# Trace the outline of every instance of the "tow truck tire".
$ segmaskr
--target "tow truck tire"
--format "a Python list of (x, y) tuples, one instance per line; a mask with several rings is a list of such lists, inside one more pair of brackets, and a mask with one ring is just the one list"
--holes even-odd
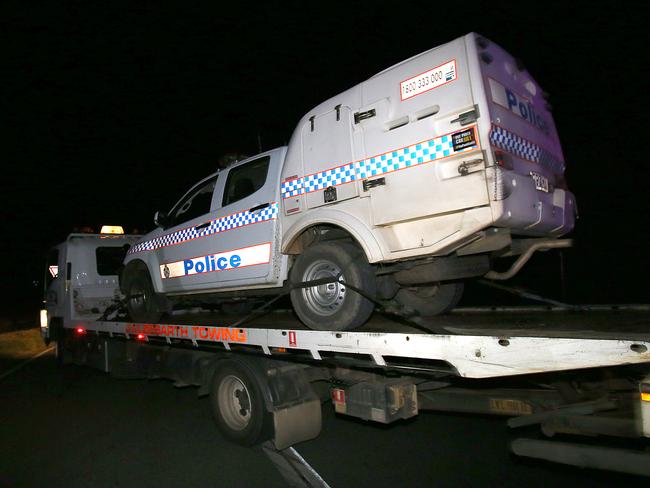
[(127, 298), (126, 302), (128, 311), (131, 318), (134, 322), (154, 323), (158, 322), (165, 310), (161, 306), (160, 299), (155, 292), (148, 271), (141, 266), (125, 270), (124, 277), (125, 277), (124, 292)]
[(305, 288), (294, 287), (291, 292), (291, 299), (295, 312), (303, 323), (311, 329), (324, 330), (350, 330), (361, 326), (367, 321), (374, 309), (374, 303), (352, 289), (347, 289), (346, 283), (372, 297), (376, 295), (376, 277), (362, 250), (353, 244), (346, 242), (323, 242), (310, 247), (298, 257), (292, 268), (290, 279), (292, 286), (305, 282), (327, 278), (334, 278), (340, 275), (340, 279), (343, 283), (331, 283)]
[(430, 317), (443, 314), (448, 312), (456, 306), (462, 296), (464, 286), (462, 282), (453, 282), (449, 283), (442, 283), (430, 286), (404, 287), (399, 290), (395, 296), (395, 300), (402, 305), (415, 311), (421, 316), (426, 317)]
[(273, 420), (271, 414), (266, 410), (261, 390), (252, 373), (245, 367), (235, 361), (228, 360), (218, 367), (212, 379), (210, 395), (211, 410), (219, 430), (227, 439), (235, 443), (246, 446), (252, 446), (271, 438), (273, 431)]

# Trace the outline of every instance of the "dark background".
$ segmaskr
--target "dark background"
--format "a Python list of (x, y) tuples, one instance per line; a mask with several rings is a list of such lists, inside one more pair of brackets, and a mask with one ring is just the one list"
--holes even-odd
[[(557, 252), (535, 257), (515, 283), (567, 301), (596, 303), (647, 302), (645, 279), (648, 270), (647, 241), (648, 170), (646, 129), (648, 64), (642, 61), (648, 40), (640, 3), (544, 2), (475, 5), (465, 2), (293, 2), (250, 4), (182, 2), (162, 6), (155, 2), (3, 2), (0, 11), (0, 37), (3, 47), (0, 110), (2, 129), (0, 208), (3, 314), (38, 306), (46, 250), (76, 228), (111, 223), (142, 231), (151, 230), (154, 210), (167, 209), (192, 183), (214, 171), (224, 154), (255, 154), (260, 139), (264, 150), (287, 143), (299, 118), (317, 104), (397, 62), (474, 30), (484, 35), (520, 59), (550, 95), (566, 159), (569, 186), (577, 198), (581, 217), (573, 234), (578, 247), (565, 253), (564, 292), (561, 285)], [(465, 305), (487, 299), (481, 288), (470, 287)]]

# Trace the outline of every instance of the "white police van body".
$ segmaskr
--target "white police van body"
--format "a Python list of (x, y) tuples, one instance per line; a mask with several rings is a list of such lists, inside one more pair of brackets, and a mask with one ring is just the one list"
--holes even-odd
[[(462, 279), (481, 276), (498, 279), (513, 275), (534, 250), (568, 245), (555, 239), (574, 228), (574, 196), (565, 188), (563, 156), (555, 126), (540, 86), (514, 59), (497, 45), (473, 33), (399, 63), (316, 107), (301, 119), (288, 145), (242, 161), (201, 181), (181, 199), (169, 214), (158, 213), (157, 228), (129, 250), (121, 283), (134, 319), (155, 320), (164, 308), (164, 297), (193, 294), (232, 296), (266, 288), (280, 290), (292, 283), (291, 299), (298, 316), (311, 328), (348, 329), (362, 325), (373, 310), (371, 298), (396, 301), (427, 316), (453, 308), (462, 290)], [(509, 274), (490, 271), (492, 257), (522, 255)], [(321, 279), (312, 287), (294, 285)]]

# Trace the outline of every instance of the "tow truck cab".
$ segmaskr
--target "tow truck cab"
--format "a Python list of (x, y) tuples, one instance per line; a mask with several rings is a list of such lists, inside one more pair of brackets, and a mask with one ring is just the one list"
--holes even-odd
[(44, 307), (40, 313), (41, 334), (46, 342), (56, 339), (57, 328), (61, 328), (64, 320), (97, 320), (112, 303), (120, 298), (119, 293), (118, 274), (129, 246), (138, 240), (139, 236), (103, 233), (95, 234), (74, 233), (69, 235), (65, 241), (51, 248), (48, 253), (45, 274)]

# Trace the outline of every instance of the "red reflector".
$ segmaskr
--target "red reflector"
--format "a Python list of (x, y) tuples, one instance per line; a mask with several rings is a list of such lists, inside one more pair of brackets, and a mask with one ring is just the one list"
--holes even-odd
[(509, 170), (513, 169), (512, 161), (510, 155), (504, 152), (499, 150), (494, 151), (495, 158), (497, 165), (505, 169)]
[(138, 340), (143, 340), (145, 339), (145, 335), (143, 334), (138, 334), (137, 337)]
[(79, 334), (85, 334), (86, 330), (82, 327), (78, 327), (77, 329), (76, 327), (76, 333)]
[(336, 388), (331, 391), (331, 394), (333, 403), (338, 404), (345, 404), (346, 402), (345, 395), (345, 391), (342, 389)]

